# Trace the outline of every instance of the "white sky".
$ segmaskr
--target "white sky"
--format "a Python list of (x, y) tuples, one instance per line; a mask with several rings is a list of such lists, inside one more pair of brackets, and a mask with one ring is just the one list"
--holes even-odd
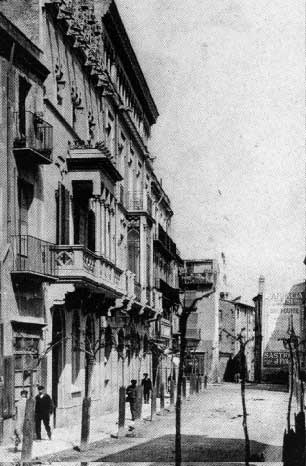
[(271, 286), (288, 288), (291, 284), (304, 279), (305, 234), (304, 83), (304, 2), (300, 0), (283, 1), (245, 0), (117, 0), (117, 4), (127, 30), (160, 112), (160, 116), (154, 129), (150, 149), (158, 157), (155, 163), (156, 169), (171, 200), (174, 211), (174, 239), (185, 258), (212, 255), (214, 250), (224, 251), (227, 258), (229, 280), (235, 292), (249, 298), (256, 294), (258, 275), (263, 274)]

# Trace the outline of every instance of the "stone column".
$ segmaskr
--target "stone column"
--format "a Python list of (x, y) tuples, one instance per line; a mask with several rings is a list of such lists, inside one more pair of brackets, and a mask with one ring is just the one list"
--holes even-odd
[(108, 227), (110, 218), (110, 209), (109, 204), (106, 204), (106, 210), (105, 221), (106, 225), (105, 232), (105, 254), (107, 258), (110, 258), (110, 239), (111, 229), (110, 227), (110, 232)]
[(94, 210), (95, 216), (95, 250), (96, 254), (100, 255), (101, 253), (100, 241), (101, 235), (101, 218), (100, 203), (99, 196), (94, 196), (92, 200), (93, 212)]
[(111, 215), (110, 219), (111, 223), (111, 252), (110, 256), (113, 263), (117, 262), (116, 261), (115, 256), (116, 235), (115, 214), (115, 210), (113, 206), (110, 210), (110, 215)]
[(100, 247), (102, 256), (103, 255), (105, 255), (105, 230), (106, 226), (105, 221), (105, 203), (104, 199), (100, 198), (100, 205), (101, 213), (100, 217), (101, 227), (101, 235), (100, 239), (101, 247)]

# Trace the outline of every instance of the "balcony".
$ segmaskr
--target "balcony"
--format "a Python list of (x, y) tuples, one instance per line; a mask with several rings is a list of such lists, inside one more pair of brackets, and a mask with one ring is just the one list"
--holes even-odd
[(12, 273), (15, 275), (19, 275), (23, 277), (27, 275), (51, 279), (55, 279), (55, 253), (53, 244), (29, 235), (17, 235), (12, 237), (13, 261), (13, 266)]
[(180, 303), (179, 290), (178, 288), (175, 288), (169, 285), (168, 282), (160, 278), (155, 278), (155, 286), (162, 294), (166, 298), (173, 303)]
[(46, 122), (38, 115), (27, 110), (23, 116), (17, 112), (14, 113), (14, 139), (13, 148), (15, 157), (19, 162), (33, 164), (48, 164), (52, 163), (53, 135), (53, 128), (50, 124)]
[(55, 261), (56, 275), (61, 279), (72, 281), (83, 281), (90, 282), (97, 286), (101, 286), (112, 290), (118, 292), (118, 294), (126, 294), (126, 279), (122, 270), (116, 267), (113, 263), (101, 256), (97, 255), (81, 245), (73, 245), (71, 246), (61, 245), (59, 246), (55, 246)]
[(152, 216), (152, 200), (147, 192), (139, 191), (128, 191), (127, 196), (126, 203), (126, 207), (128, 211), (135, 213), (146, 213), (151, 216)]
[(159, 324), (159, 337), (161, 338), (170, 339), (171, 337), (171, 324), (169, 320), (162, 318), (161, 317)]
[(104, 141), (97, 142), (94, 148), (91, 144), (87, 144), (83, 141), (76, 141), (70, 147), (69, 153), (70, 157), (67, 158), (67, 164), (68, 170), (73, 171), (99, 170), (103, 170), (109, 175), (114, 182), (121, 181), (122, 177), (115, 165), (114, 160)]
[(175, 243), (165, 231), (160, 224), (158, 227), (158, 232), (156, 238), (154, 239), (154, 243), (155, 247), (162, 251), (169, 259), (175, 259), (181, 262), (181, 260), (179, 256), (179, 251), (177, 248)]
[(195, 328), (187, 328), (186, 331), (186, 338), (187, 340), (191, 340), (200, 341), (201, 339), (201, 329)]

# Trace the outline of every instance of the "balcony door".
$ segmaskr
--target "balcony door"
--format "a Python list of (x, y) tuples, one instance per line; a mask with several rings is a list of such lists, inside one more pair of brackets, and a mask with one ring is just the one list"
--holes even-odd
[(91, 183), (75, 183), (73, 187), (73, 211), (74, 233), (74, 244), (82, 245), (95, 253), (96, 248), (95, 240), (96, 232), (96, 220), (94, 211), (91, 208), (92, 187)]
[(18, 183), (18, 197), (19, 219), (19, 235), (28, 235), (29, 217), (29, 210), (33, 200), (33, 194), (34, 188), (32, 184), (27, 182), (24, 180), (19, 178)]
[(18, 108), (19, 136), (21, 138), (25, 138), (26, 136), (26, 101), (31, 85), (23, 77), (19, 77), (19, 89)]
[(140, 283), (140, 236), (139, 231), (135, 230), (136, 229), (131, 229), (128, 233), (128, 266), (129, 270), (133, 272), (135, 275), (135, 279), (137, 283)]

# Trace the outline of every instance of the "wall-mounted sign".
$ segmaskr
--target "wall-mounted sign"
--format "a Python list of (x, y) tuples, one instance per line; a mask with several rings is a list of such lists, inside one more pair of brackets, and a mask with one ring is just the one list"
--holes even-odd
[(271, 352), (264, 352), (263, 357), (263, 366), (266, 367), (282, 367), (286, 368), (288, 367), (289, 359), (289, 352), (285, 351), (279, 352), (273, 351), (269, 351)]

